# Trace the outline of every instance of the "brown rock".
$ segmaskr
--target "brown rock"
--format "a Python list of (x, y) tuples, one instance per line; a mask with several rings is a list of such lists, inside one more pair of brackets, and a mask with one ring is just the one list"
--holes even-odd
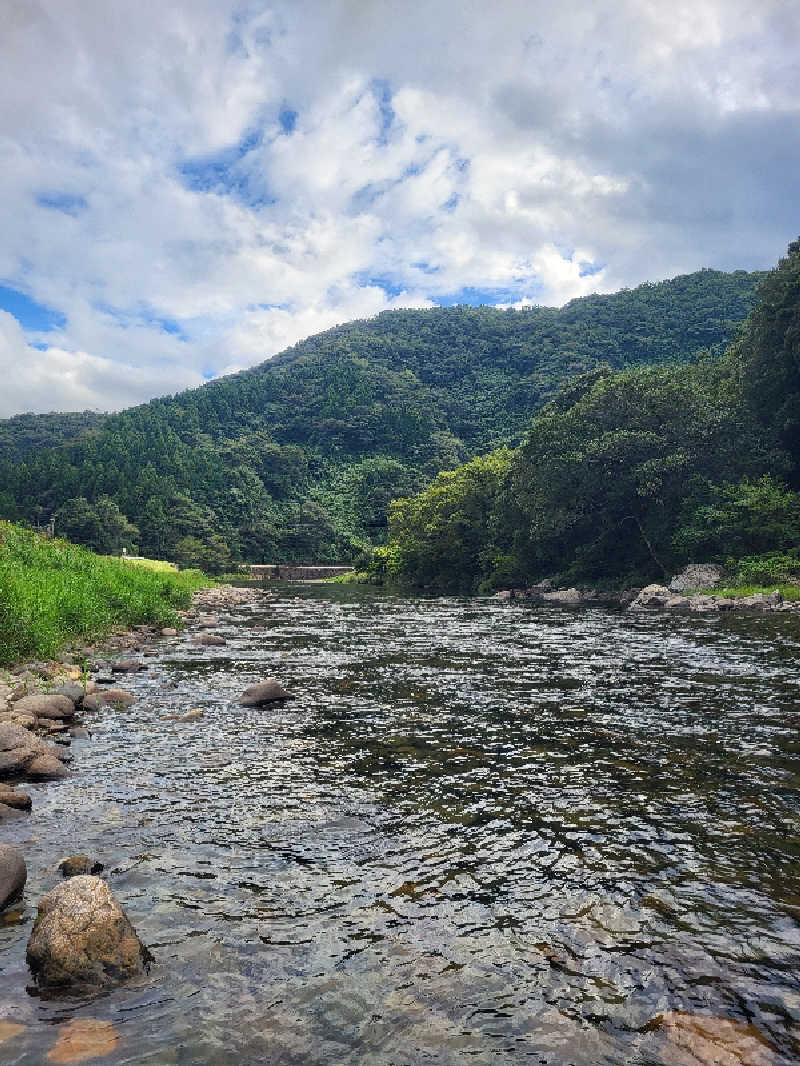
[(34, 780), (53, 780), (66, 777), (68, 773), (61, 760), (54, 755), (46, 754), (39, 754), (26, 766), (26, 774)]
[(776, 1060), (773, 1050), (755, 1025), (718, 1017), (700, 1015), (681, 1011), (667, 1011), (655, 1017), (646, 1028), (660, 1038), (659, 1061), (668, 1066), (771, 1066)]
[(208, 646), (222, 646), (227, 644), (226, 639), (216, 634), (207, 633), (203, 633), (193, 638), (192, 642), (196, 644)]
[(0, 802), (14, 808), (21, 810), (30, 810), (32, 807), (32, 801), (30, 795), (23, 792), (19, 792), (4, 784), (0, 784)]
[(29, 764), (40, 754), (56, 755), (53, 747), (15, 723), (6, 721), (0, 723), (0, 777), (7, 776), (23, 772)]
[(61, 719), (74, 717), (75, 711), (75, 704), (72, 699), (64, 695), (54, 694), (37, 694), (26, 695), (16, 702), (15, 707), (16, 713), (32, 714), (39, 718)]
[(119, 688), (111, 688), (98, 693), (98, 699), (100, 704), (107, 704), (119, 707), (126, 707), (135, 702), (135, 696), (127, 690)]
[(291, 698), (290, 694), (276, 679), (268, 678), (263, 681), (248, 687), (240, 696), (238, 701), (241, 706), (256, 706), (285, 699)]
[(161, 629), (161, 636), (167, 638), (176, 637), (178, 632), (175, 628), (171, 627), (165, 627)]
[(99, 874), (104, 868), (103, 864), (97, 861), (93, 860), (87, 855), (78, 855), (68, 857), (60, 861), (57, 868), (64, 878), (92, 874)]
[(152, 957), (137, 936), (128, 918), (105, 881), (94, 876), (75, 876), (58, 885), (39, 902), (38, 913), (27, 947), (27, 961), (41, 990), (53, 994), (84, 991), (120, 983), (141, 973)]
[(27, 870), (23, 855), (19, 850), (8, 845), (0, 844), (0, 909), (21, 896), (27, 877)]
[(60, 1027), (58, 1039), (47, 1056), (47, 1061), (58, 1064), (73, 1064), (110, 1055), (116, 1048), (120, 1037), (111, 1022), (94, 1019), (74, 1019)]
[(0, 1019), (0, 1045), (23, 1032), (25, 1028), (23, 1025), (13, 1022), (7, 1019)]
[(82, 711), (95, 711), (99, 709), (100, 703), (99, 695), (95, 693), (87, 693), (83, 700), (82, 707)]
[(112, 673), (132, 673), (146, 670), (147, 666), (139, 661), (134, 659), (128, 659), (115, 662), (111, 667)]

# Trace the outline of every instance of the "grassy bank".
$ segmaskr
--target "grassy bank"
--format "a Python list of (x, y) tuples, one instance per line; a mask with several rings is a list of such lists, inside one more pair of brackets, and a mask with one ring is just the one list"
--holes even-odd
[(188, 606), (193, 590), (214, 583), (198, 571), (176, 571), (168, 566), (149, 565), (147, 560), (132, 562), (100, 556), (62, 540), (48, 541), (32, 531), (0, 521), (0, 665), (9, 665), (26, 659), (55, 657), (68, 643), (101, 640), (113, 627), (139, 624), (172, 625), (178, 621), (177, 609)]

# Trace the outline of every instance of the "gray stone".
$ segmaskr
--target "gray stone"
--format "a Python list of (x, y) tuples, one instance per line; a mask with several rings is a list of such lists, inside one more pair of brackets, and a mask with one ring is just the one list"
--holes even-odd
[(558, 603), (568, 605), (573, 605), (580, 604), (583, 599), (582, 593), (576, 588), (563, 589), (550, 591), (543, 591), (540, 598), (546, 602)]
[(675, 593), (679, 593), (716, 587), (727, 577), (727, 573), (723, 567), (713, 564), (702, 564), (690, 563), (681, 572), (673, 577), (669, 585), (669, 590)]
[(89, 693), (84, 697), (82, 705), (82, 711), (95, 711), (99, 709), (100, 703), (99, 695), (96, 693)]
[(42, 993), (53, 995), (90, 991), (121, 983), (141, 973), (152, 958), (137, 936), (127, 916), (105, 881), (95, 876), (79, 875), (65, 880), (40, 900), (36, 919), (27, 947), (27, 961)]
[(261, 682), (248, 687), (240, 696), (238, 702), (243, 706), (256, 706), (284, 699), (291, 698), (291, 696), (276, 679), (268, 678)]
[(21, 896), (27, 877), (27, 870), (23, 855), (19, 850), (8, 845), (0, 844), (0, 910)]
[(65, 696), (71, 700), (77, 707), (81, 704), (84, 698), (85, 692), (83, 685), (76, 681), (68, 681), (56, 687), (52, 690), (52, 694)]
[(32, 714), (39, 718), (59, 719), (70, 718), (75, 715), (75, 704), (73, 700), (64, 695), (56, 694), (44, 694), (38, 693), (25, 696), (15, 703), (15, 712), (20, 713)]
[(650, 608), (663, 608), (672, 595), (669, 589), (662, 585), (656, 584), (651, 584), (642, 589), (634, 601), (631, 603), (630, 608), (636, 610)]
[(112, 673), (132, 673), (147, 670), (147, 665), (135, 659), (128, 659), (118, 661), (112, 664), (111, 669)]

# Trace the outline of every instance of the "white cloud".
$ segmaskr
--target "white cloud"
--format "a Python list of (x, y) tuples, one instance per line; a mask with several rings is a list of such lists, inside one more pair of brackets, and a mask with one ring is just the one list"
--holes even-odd
[[(580, 0), (556, 9), (542, 0), (506, 0), (502, 5), (340, 0), (174, 0), (5, 0), (0, 59), (0, 282), (65, 315), (62, 329), (27, 337), (51, 342), (47, 353), (24, 347), (24, 367), (1, 410), (79, 406), (114, 408), (199, 381), (205, 372), (254, 364), (313, 331), (398, 304), (422, 305), (475, 289), (508, 304), (553, 303), (706, 266), (756, 268), (772, 264), (797, 229), (794, 184), (800, 160), (797, 45), (800, 9), (779, 0), (676, 0), (668, 9), (658, 0)], [(27, 343), (4, 317), (5, 349)]]

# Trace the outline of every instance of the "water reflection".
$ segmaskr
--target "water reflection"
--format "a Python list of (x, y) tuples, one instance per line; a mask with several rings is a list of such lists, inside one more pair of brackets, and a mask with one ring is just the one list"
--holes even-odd
[[(76, 746), (79, 772), (63, 785), (35, 787), (33, 820), (7, 826), (6, 839), (20, 839), (31, 869), (28, 902), (54, 884), (57, 859), (78, 849), (97, 856), (158, 964), (146, 980), (88, 1004), (54, 1005), (25, 996), (24, 950), (34, 906), (1, 933), (0, 1013), (26, 1028), (0, 1046), (7, 1062), (39, 1063), (55, 1041), (55, 1026), (76, 1017), (111, 1021), (119, 1037), (108, 1063), (438, 1064), (528, 1062), (550, 1066), (714, 1061), (777, 1066), (800, 1061), (797, 672), (800, 632), (793, 618), (635, 616), (596, 609), (540, 609), (476, 600), (389, 598), (363, 589), (294, 587), (256, 609), (244, 608), (219, 627), (229, 645), (205, 650), (177, 640), (147, 675), (132, 679), (143, 701), (130, 711), (105, 710), (92, 722), (92, 740)], [(298, 695), (285, 706), (252, 712), (234, 703), (242, 687), (273, 673)], [(204, 717), (181, 722), (165, 716), (201, 708)]]

